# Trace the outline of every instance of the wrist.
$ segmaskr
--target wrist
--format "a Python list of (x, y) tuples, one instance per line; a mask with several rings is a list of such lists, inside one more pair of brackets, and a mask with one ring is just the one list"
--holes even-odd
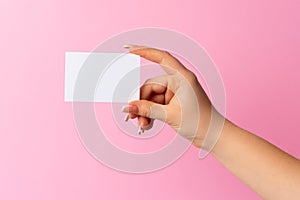
[(205, 113), (201, 112), (202, 117), (199, 123), (198, 130), (196, 135), (193, 141), (193, 145), (204, 150), (209, 153), (213, 150), (219, 139), (223, 133), (226, 129), (225, 126), (228, 126), (229, 121), (214, 108), (212, 107), (213, 108), (209, 110), (210, 111)]
[(239, 128), (230, 121), (226, 119), (225, 119), (223, 128), (222, 129), (221, 133), (218, 140), (214, 146), (214, 147), (211, 152), (211, 154), (215, 157), (221, 157), (223, 152), (228, 148), (230, 148), (231, 147), (227, 145), (231, 145), (227, 142), (229, 142), (235, 138), (231, 136), (235, 131), (233, 130)]

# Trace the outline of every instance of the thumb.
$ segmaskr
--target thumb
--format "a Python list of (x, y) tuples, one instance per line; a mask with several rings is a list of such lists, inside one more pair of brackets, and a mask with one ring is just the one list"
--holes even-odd
[(129, 103), (129, 105), (124, 106), (122, 109), (123, 112), (130, 113), (145, 117), (153, 119), (157, 119), (162, 121), (166, 121), (166, 112), (165, 105), (160, 104), (152, 102), (153, 101), (143, 100), (136, 100), (138, 101), (133, 101)]

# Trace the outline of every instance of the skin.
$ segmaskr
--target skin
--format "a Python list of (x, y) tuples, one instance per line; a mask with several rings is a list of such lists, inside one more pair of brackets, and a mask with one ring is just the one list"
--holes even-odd
[[(300, 161), (296, 158), (290, 155), (263, 139), (239, 127), (226, 119), (220, 136), (216, 144), (210, 153), (233, 174), (247, 185), (264, 199), (280, 200), (285, 199), (293, 200), (300, 199)], [(148, 129), (152, 127), (152, 121), (156, 119), (165, 121), (176, 131), (180, 130), (181, 112), (185, 112), (180, 109), (180, 89), (181, 85), (176, 83), (188, 84), (196, 94), (197, 103), (201, 109), (201, 119), (198, 123), (196, 134), (191, 141), (193, 145), (199, 148), (204, 148), (202, 144), (207, 132), (212, 112), (217, 113), (221, 118), (222, 116), (216, 111), (193, 73), (187, 69), (175, 58), (167, 52), (153, 48), (129, 45), (127, 47), (131, 53), (138, 55), (153, 62), (159, 63), (166, 72), (166, 76), (161, 77), (148, 80), (141, 88), (141, 100), (131, 102), (124, 112), (128, 112), (131, 119), (138, 118), (140, 124), (144, 129)], [(164, 116), (149, 111), (153, 109), (163, 110), (165, 114)], [(184, 133), (182, 136), (190, 139), (188, 133)], [(178, 79), (186, 81), (182, 82)]]

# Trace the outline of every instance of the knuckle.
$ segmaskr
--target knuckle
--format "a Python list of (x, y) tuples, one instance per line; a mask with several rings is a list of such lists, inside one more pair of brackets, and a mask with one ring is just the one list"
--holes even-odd
[(150, 108), (150, 106), (147, 102), (143, 101), (139, 106), (140, 114), (142, 116), (148, 117)]
[(149, 84), (153, 82), (153, 78), (151, 78), (147, 79), (144, 83), (144, 85)]

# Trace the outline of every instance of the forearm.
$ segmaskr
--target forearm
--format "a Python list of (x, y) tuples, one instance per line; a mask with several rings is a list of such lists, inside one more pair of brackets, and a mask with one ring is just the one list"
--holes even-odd
[[(187, 139), (193, 139), (193, 144), (197, 147), (202, 147), (209, 150), (211, 146), (207, 146), (203, 141), (214, 142), (214, 138), (205, 138), (206, 132), (215, 132), (209, 128), (212, 115), (211, 103), (198, 81), (196, 76), (178, 61), (177, 59), (167, 52), (152, 48), (128, 45), (130, 52), (161, 65), (168, 75), (157, 77), (147, 81), (141, 88), (141, 99), (143, 100), (131, 102), (129, 106), (135, 106), (131, 114), (134, 114), (132, 118), (139, 117), (158, 119), (166, 122), (175, 130), (180, 134)], [(262, 139), (236, 126), (225, 119), (225, 125), (218, 141), (212, 151), (213, 155), (236, 176), (248, 185), (259, 194), (266, 199), (300, 199), (300, 164), (298, 160), (277, 148), (273, 145)], [(198, 122), (198, 113), (200, 113), (201, 119), (198, 125), (198, 132), (194, 135), (194, 127), (190, 122)], [(125, 112), (131, 112), (128, 108)], [(194, 109), (199, 108), (199, 112)], [(182, 116), (184, 120), (180, 120)]]
[(265, 199), (300, 199), (300, 164), (299, 160), (284, 152), (268, 142), (257, 136), (236, 126), (226, 119), (222, 133), (216, 145), (211, 153), (216, 158), (237, 177)]

